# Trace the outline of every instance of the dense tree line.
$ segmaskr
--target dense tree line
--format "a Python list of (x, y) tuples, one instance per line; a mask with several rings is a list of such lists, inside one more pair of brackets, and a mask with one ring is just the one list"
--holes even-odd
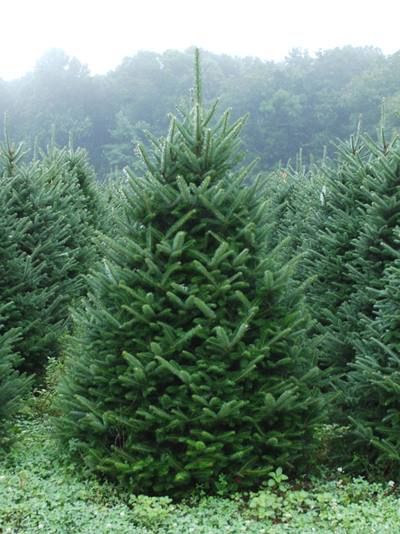
[(313, 319), (307, 339), (313, 345), (323, 377), (322, 390), (334, 392), (328, 419), (332, 423), (343, 425), (344, 434), (340, 434), (331, 453), (350, 469), (367, 474), (371, 472), (371, 465), (379, 466), (381, 472), (394, 476), (400, 469), (399, 394), (399, 367), (400, 347), (398, 334), (400, 313), (398, 284), (399, 280), (400, 182), (400, 146), (398, 136), (388, 142), (385, 133), (381, 131), (377, 141), (359, 134), (337, 144), (335, 157), (307, 170), (303, 168), (281, 170), (271, 175), (268, 188), (269, 204), (275, 214), (274, 223), (278, 242), (283, 246), (286, 260), (301, 256), (300, 266), (293, 280), (304, 285), (307, 308)]
[[(385, 57), (379, 49), (369, 47), (359, 48), (347, 47), (318, 52), (315, 57), (295, 49), (280, 63), (252, 58), (240, 58), (203, 52), (205, 81), (204, 91), (206, 102), (220, 96), (224, 106), (232, 106), (236, 117), (249, 112), (249, 120), (242, 135), (248, 152), (261, 158), (261, 168), (272, 168), (280, 161), (284, 164), (302, 148), (306, 159), (311, 154), (319, 158), (325, 145), (337, 138), (347, 138), (362, 116), (362, 129), (372, 135), (380, 120), (382, 103), (385, 98), (387, 129), (396, 129), (400, 123), (395, 113), (400, 101), (400, 53)], [(66, 144), (71, 133), (77, 145), (87, 148), (100, 177), (104, 177), (114, 169), (135, 164), (135, 145), (143, 140), (143, 129), (150, 129), (154, 135), (162, 135), (168, 124), (168, 112), (173, 111), (192, 86), (192, 51), (180, 52), (171, 50), (164, 53), (142, 52), (127, 58), (114, 70), (105, 75), (92, 76), (87, 67), (59, 50), (51, 50), (38, 61), (33, 71), (20, 79), (8, 82), (0, 81), (0, 116), (8, 112), (11, 131), (16, 138), (27, 141), (29, 146), (46, 146), (53, 136), (61, 146)]]

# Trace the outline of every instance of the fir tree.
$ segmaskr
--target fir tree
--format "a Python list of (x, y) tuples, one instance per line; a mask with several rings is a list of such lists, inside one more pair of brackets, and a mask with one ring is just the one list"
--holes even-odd
[(74, 150), (72, 147), (60, 149), (52, 146), (48, 151), (48, 153), (43, 155), (42, 165), (46, 166), (50, 166), (55, 162), (65, 176), (77, 183), (81, 194), (80, 207), (84, 209), (86, 213), (85, 223), (90, 225), (95, 229), (102, 229), (105, 210), (100, 192), (96, 182), (96, 176), (95, 171), (89, 160), (88, 155), (86, 150), (79, 148)]
[(326, 179), (320, 190), (321, 205), (309, 222), (309, 229), (305, 237), (304, 247), (307, 251), (305, 275), (313, 280), (306, 296), (313, 316), (316, 321), (316, 333), (320, 339), (321, 361), (323, 366), (331, 369), (332, 376), (345, 377), (348, 370), (348, 364), (354, 361), (355, 351), (353, 336), (354, 322), (347, 309), (348, 303), (355, 289), (353, 277), (350, 273), (349, 265), (354, 259), (354, 240), (358, 237), (363, 221), (363, 215), (369, 203), (368, 193), (365, 188), (365, 184), (371, 171), (371, 155), (361, 138), (357, 137), (349, 143), (339, 143), (338, 148), (338, 156), (336, 164), (325, 167), (324, 171)]
[(19, 374), (16, 370), (20, 361), (20, 357), (15, 351), (14, 346), (18, 340), (18, 331), (14, 330), (4, 331), (4, 322), (6, 319), (6, 314), (7, 306), (2, 305), (0, 308), (0, 443), (2, 435), (6, 423), (17, 410), (24, 394), (29, 390), (30, 380), (25, 376)]
[(213, 490), (220, 475), (225, 476), (230, 487), (253, 487), (276, 465), (288, 470), (300, 470), (313, 448), (313, 430), (322, 413), (317, 386), (319, 373), (304, 346), (303, 333), (307, 320), (300, 294), (287, 286), (291, 266), (278, 266), (275, 251), (264, 249), (270, 227), (264, 201), (258, 194), (259, 182), (249, 187), (243, 185), (249, 169), (236, 169), (243, 118), (231, 125), (228, 112), (216, 121), (215, 108), (203, 110), (197, 60), (197, 80), (194, 105), (181, 121), (172, 116), (167, 138), (153, 140), (154, 150), (151, 154), (141, 151), (149, 172), (142, 178), (131, 177), (127, 196), (126, 215), (121, 225), (121, 238), (109, 242), (103, 265), (90, 278), (90, 295), (74, 315), (75, 328), (67, 348), (65, 375), (58, 389), (58, 409), (63, 413), (57, 423), (59, 434), (93, 470), (127, 483), (134, 492), (179, 494), (200, 483)]
[(34, 277), (29, 260), (18, 249), (16, 244), (29, 226), (29, 221), (18, 219), (12, 214), (7, 201), (7, 192), (6, 185), (2, 184), (0, 191), (0, 240), (1, 244), (0, 251), (0, 426), (2, 430), (5, 423), (17, 409), (21, 397), (29, 389), (29, 380), (16, 372), (21, 359), (15, 348), (19, 340), (20, 333), (17, 329), (10, 327), (10, 316), (17, 320), (19, 312), (18, 304), (13, 299), (17, 292), (24, 291), (26, 287), (26, 277)]
[(399, 369), (400, 344), (399, 337), (399, 298), (400, 192), (400, 143), (396, 139), (391, 145), (383, 148), (371, 142), (370, 146), (376, 157), (367, 185), (371, 203), (365, 215), (364, 223), (355, 242), (355, 257), (351, 265), (351, 272), (355, 289), (346, 311), (357, 321), (353, 333), (356, 357), (349, 376), (348, 400), (355, 436), (352, 440), (353, 446), (364, 450), (367, 458), (396, 473), (400, 473), (400, 432), (398, 395), (400, 390)]
[[(351, 370), (349, 384), (350, 397), (349, 401), (352, 435), (350, 451), (357, 452), (353, 460), (353, 469), (366, 469), (370, 464), (375, 465), (392, 478), (396, 478), (400, 472), (400, 405), (399, 401), (400, 383), (400, 314), (400, 260), (396, 258), (385, 271), (382, 282), (384, 286), (374, 309), (377, 318), (368, 324), (368, 344), (371, 350), (359, 353)], [(400, 244), (400, 230), (397, 230), (398, 244)]]
[(374, 158), (363, 186), (367, 199), (367, 207), (364, 211), (362, 223), (358, 235), (353, 242), (354, 249), (353, 256), (348, 264), (348, 272), (353, 284), (353, 291), (346, 309), (349, 318), (353, 318), (353, 341), (357, 353), (374, 352), (375, 346), (370, 344), (366, 334), (375, 318), (374, 308), (384, 286), (384, 271), (398, 255), (398, 244), (395, 237), (395, 230), (400, 224), (400, 142), (396, 139), (391, 145), (377, 144), (366, 138), (365, 142)]
[(6, 328), (19, 328), (21, 332), (16, 348), (23, 358), (22, 369), (31, 372), (40, 372), (49, 355), (57, 355), (59, 339), (67, 327), (69, 315), (68, 307), (76, 299), (80, 298), (85, 289), (84, 276), (96, 258), (96, 251), (92, 241), (94, 215), (89, 210), (87, 198), (83, 192), (76, 172), (72, 169), (65, 152), (52, 150), (51, 156), (29, 163), (21, 163), (22, 149), (12, 145), (7, 141), (2, 151), (3, 172), (0, 181), (3, 192), (2, 200), (13, 220), (13, 225), (25, 224), (25, 230), (15, 234), (14, 242), (17, 256), (23, 258), (25, 272), (18, 284), (9, 283), (14, 273), (7, 274), (5, 280), (7, 299), (15, 303), (9, 313)]
[[(282, 247), (283, 259), (287, 261), (307, 250), (309, 235), (315, 236), (311, 221), (315, 216), (315, 212), (321, 208), (321, 195), (324, 190), (325, 178), (322, 170), (317, 166), (305, 167), (302, 163), (300, 154), (294, 167), (281, 168), (266, 177), (265, 195), (270, 199), (268, 207), (271, 213), (272, 225), (269, 247), (276, 246), (285, 240), (288, 246)], [(303, 271), (300, 261), (299, 270)], [(324, 162), (322, 168), (327, 167)], [(298, 278), (304, 278), (301, 274)]]

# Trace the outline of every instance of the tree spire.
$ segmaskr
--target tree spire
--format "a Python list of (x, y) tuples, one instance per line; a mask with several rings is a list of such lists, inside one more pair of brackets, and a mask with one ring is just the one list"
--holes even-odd
[(195, 48), (195, 73), (194, 71), (195, 78), (195, 104), (199, 106), (201, 109), (202, 103), (202, 88), (201, 71), (200, 56), (200, 52), (199, 48)]

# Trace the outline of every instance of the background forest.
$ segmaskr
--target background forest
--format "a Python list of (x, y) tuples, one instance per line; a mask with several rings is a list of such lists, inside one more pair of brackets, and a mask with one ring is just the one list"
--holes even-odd
[[(361, 116), (363, 131), (374, 134), (381, 117), (381, 103), (385, 99), (387, 133), (395, 132), (400, 125), (400, 120), (396, 114), (400, 101), (400, 52), (387, 57), (376, 47), (345, 47), (321, 51), (314, 56), (300, 50), (293, 50), (283, 62), (262, 61), (256, 58), (242, 58), (203, 52), (204, 92), (206, 102), (220, 96), (223, 107), (232, 107), (235, 118), (250, 113), (243, 137), (246, 151), (252, 156), (260, 156), (262, 169), (268, 169), (295, 157), (301, 146), (306, 159), (310, 155), (320, 159), (325, 145), (331, 151), (331, 140), (347, 138), (355, 129)], [(192, 50), (181, 52), (170, 50), (164, 53), (142, 52), (127, 58), (114, 70), (105, 75), (92, 76), (86, 66), (59, 49), (52, 49), (38, 61), (34, 70), (18, 80), (0, 82), (0, 122), (7, 111), (10, 133), (13, 138), (25, 141), (28, 146), (47, 146), (52, 135), (59, 145), (65, 145), (72, 133), (75, 145), (87, 148), (100, 179), (104, 179), (111, 172), (126, 165), (133, 166), (135, 159), (134, 146), (143, 140), (143, 129), (149, 129), (156, 137), (164, 132), (168, 124), (167, 114), (173, 111), (192, 86)]]

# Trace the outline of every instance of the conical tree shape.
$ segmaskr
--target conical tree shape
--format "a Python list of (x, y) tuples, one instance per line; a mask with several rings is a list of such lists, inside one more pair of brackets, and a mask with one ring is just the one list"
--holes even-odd
[(2, 201), (13, 218), (10, 228), (23, 224), (25, 230), (14, 234), (14, 246), (17, 254), (23, 258), (25, 272), (18, 285), (9, 282), (18, 274), (10, 271), (3, 280), (7, 297), (4, 302), (13, 301), (14, 305), (8, 315), (6, 328), (18, 328), (22, 331), (16, 348), (23, 358), (22, 368), (30, 372), (41, 372), (49, 355), (57, 355), (59, 338), (65, 330), (69, 315), (68, 309), (70, 304), (81, 296), (85, 289), (84, 277), (96, 258), (96, 251), (92, 240), (94, 232), (93, 221), (95, 216), (90, 212), (76, 172), (72, 170), (65, 152), (52, 149), (51, 156), (24, 165), (20, 161), (21, 147), (15, 148), (8, 143), (1, 152), (2, 160), (2, 174), (0, 181), (2, 192)]
[(370, 152), (374, 157), (363, 187), (368, 199), (368, 207), (364, 212), (361, 226), (357, 237), (353, 242), (354, 248), (353, 257), (347, 266), (354, 288), (346, 310), (349, 316), (354, 318), (353, 339), (358, 354), (368, 352), (373, 354), (375, 347), (369, 344), (368, 336), (364, 333), (370, 329), (370, 324), (375, 318), (375, 307), (385, 283), (383, 273), (398, 255), (398, 243), (396, 239), (396, 229), (400, 224), (400, 142), (396, 140), (383, 151), (382, 147), (366, 138)]
[(75, 311), (75, 330), (68, 347), (65, 374), (58, 391), (58, 408), (62, 413), (57, 423), (59, 434), (92, 469), (127, 483), (134, 492), (157, 494), (181, 494), (201, 482), (212, 490), (221, 474), (232, 488), (258, 485), (272, 468), (279, 465), (288, 470), (301, 469), (312, 449), (313, 430), (323, 411), (316, 386), (318, 373), (303, 346), (303, 330), (307, 320), (300, 295), (288, 289), (289, 268), (278, 267), (273, 253), (263, 249), (269, 227), (264, 203), (257, 193), (258, 186), (244, 187), (246, 172), (235, 169), (239, 147), (239, 135), (243, 119), (229, 126), (229, 113), (214, 121), (215, 107), (206, 113), (201, 104), (200, 88), (198, 83), (195, 104), (181, 123), (173, 116), (167, 138), (154, 141), (154, 153), (143, 155), (149, 173), (141, 178), (132, 177), (127, 194), (127, 208), (119, 241), (110, 241), (103, 266), (90, 279), (91, 292), (83, 307)]
[(0, 313), (0, 442), (3, 432), (3, 428), (5, 424), (17, 409), (22, 396), (29, 389), (29, 380), (25, 377), (20, 375), (16, 370), (22, 360), (15, 347), (18, 343), (20, 338), (20, 332), (11, 326), (14, 322), (18, 322), (21, 310), (18, 306), (18, 300), (15, 300), (19, 293), (27, 290), (26, 278), (35, 279), (35, 274), (32, 269), (30, 260), (17, 248), (17, 243), (29, 229), (29, 220), (19, 219), (12, 214), (8, 203), (7, 184), (2, 183), (0, 190)]
[(86, 150), (79, 148), (75, 150), (71, 148), (61, 148), (51, 147), (48, 151), (48, 153), (43, 155), (42, 166), (48, 167), (55, 163), (63, 174), (78, 185), (79, 192), (81, 197), (79, 202), (81, 209), (85, 210), (85, 224), (90, 225), (96, 229), (102, 228), (104, 216), (104, 208), (99, 190), (96, 184), (96, 176), (94, 168), (90, 163)]
[(355, 242), (355, 257), (351, 264), (350, 272), (355, 288), (347, 309), (348, 313), (356, 319), (356, 326), (353, 330), (353, 337), (356, 350), (356, 359), (349, 375), (348, 401), (356, 436), (352, 441), (355, 447), (364, 449), (367, 457), (394, 473), (400, 473), (400, 429), (398, 396), (400, 391), (399, 369), (400, 345), (399, 331), (400, 321), (399, 275), (400, 225), (400, 143), (395, 141), (383, 151), (371, 141), (371, 150), (377, 153), (368, 182), (368, 191), (372, 202), (365, 214), (363, 225)]

